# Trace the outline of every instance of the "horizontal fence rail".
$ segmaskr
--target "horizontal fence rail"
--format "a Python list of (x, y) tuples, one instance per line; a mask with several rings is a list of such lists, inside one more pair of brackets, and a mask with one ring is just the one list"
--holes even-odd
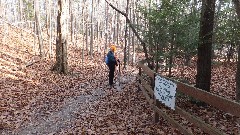
[[(173, 79), (162, 76), (154, 72), (148, 67), (144, 65), (144, 61), (139, 61), (138, 64), (139, 71), (139, 75), (137, 75), (138, 82), (137, 82), (139, 89), (140, 90), (141, 90), (147, 101), (155, 112), (155, 116), (153, 117), (158, 117), (157, 115), (161, 116), (165, 119), (173, 126), (177, 128), (184, 134), (193, 134), (183, 126), (176, 121), (163, 111), (165, 109), (159, 107), (159, 101), (157, 101), (154, 95), (154, 87), (150, 86), (147, 81), (143, 79), (142, 74), (143, 73), (144, 73), (153, 80), (155, 80), (155, 76), (157, 75), (162, 77), (168, 80), (170, 80), (177, 84), (177, 91), (185, 94), (189, 96), (193, 97), (210, 105), (214, 107), (227, 113), (229, 113), (235, 116), (240, 117), (240, 104), (236, 102), (230, 100), (219, 96), (217, 95), (183, 83)], [(189, 113), (177, 106), (176, 106), (174, 112), (180, 115), (198, 127), (203, 131), (212, 135), (225, 135), (225, 133), (223, 133), (217, 129), (206, 123), (199, 118)], [(155, 118), (155, 122), (157, 122), (157, 118)]]

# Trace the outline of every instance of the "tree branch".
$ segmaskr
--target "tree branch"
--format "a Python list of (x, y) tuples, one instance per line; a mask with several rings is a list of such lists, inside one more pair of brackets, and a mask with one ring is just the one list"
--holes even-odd
[(123, 12), (118, 9), (113, 5), (106, 0), (105, 1), (108, 5), (109, 3), (109, 7), (110, 6), (119, 13), (123, 15), (126, 19), (126, 21), (129, 25), (133, 32), (137, 37), (137, 38), (140, 42), (143, 47), (143, 48), (145, 55), (146, 60), (148, 64), (149, 67), (150, 65), (150, 61), (149, 60), (148, 53), (147, 49), (146, 44), (143, 40), (144, 39), (141, 39), (140, 35), (139, 35), (131, 22), (126, 13)]
[(104, 1), (115, 10), (121, 14), (126, 17), (127, 15), (127, 14), (121, 11), (114, 6), (106, 0)]

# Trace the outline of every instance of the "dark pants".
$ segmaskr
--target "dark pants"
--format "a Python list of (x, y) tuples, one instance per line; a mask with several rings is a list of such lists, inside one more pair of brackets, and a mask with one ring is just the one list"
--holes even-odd
[(114, 74), (115, 68), (115, 64), (110, 64), (108, 65), (109, 69), (109, 85), (112, 85), (113, 83)]

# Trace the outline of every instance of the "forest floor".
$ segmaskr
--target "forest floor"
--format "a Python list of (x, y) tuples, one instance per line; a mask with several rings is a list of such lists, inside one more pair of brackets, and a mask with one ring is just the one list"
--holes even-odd
[[(121, 71), (121, 88), (108, 89), (108, 71), (107, 67), (103, 61), (103, 55), (97, 54), (92, 58), (86, 55), (82, 67), (81, 54), (81, 49), (76, 47), (68, 47), (68, 53), (69, 75), (58, 74), (50, 70), (54, 63), (54, 59), (45, 58), (41, 59), (33, 53), (32, 46), (34, 40), (28, 41), (23, 32), (23, 38), (17, 34), (21, 31), (15, 30), (5, 40), (1, 31), (0, 36), (0, 78), (0, 134), (6, 135), (13, 134), (25, 135), (28, 134), (45, 134), (49, 135), (68, 134), (146, 134), (180, 134), (180, 132), (169, 124), (161, 117), (159, 123), (153, 123), (153, 111), (146, 101), (142, 93), (137, 91), (136, 80), (137, 68), (129, 66)], [(240, 134), (240, 119), (227, 113), (222, 112), (210, 106), (204, 107), (199, 107), (190, 103), (188, 100), (177, 100), (178, 105), (201, 118), (207, 123), (230, 135), (236, 135)], [(234, 89), (236, 65), (224, 64), (226, 65), (215, 65), (213, 69), (211, 91), (216, 94), (234, 100)], [(191, 83), (194, 83), (196, 62), (193, 60), (189, 67), (177, 67), (173, 69), (173, 76), (179, 78), (187, 80)], [(206, 134), (185, 120), (174, 114), (176, 119), (195, 134)], [(180, 65), (179, 61), (176, 61), (176, 65)]]
[[(3, 52), (10, 51), (6, 48), (1, 53), (2, 66), (1, 79), (1, 110), (1, 134), (17, 134), (21, 135), (32, 134), (67, 134), (71, 133), (78, 134), (84, 133), (93, 134), (127, 134), (131, 133), (138, 134), (152, 134), (156, 133), (155, 128), (160, 133), (180, 133), (173, 128), (167, 126), (167, 123), (157, 124), (153, 124), (152, 119), (153, 112), (145, 101), (141, 92), (137, 92), (137, 88), (135, 84), (137, 71), (134, 67), (122, 71), (121, 82), (121, 89), (114, 88), (108, 89), (108, 70), (102, 59), (93, 59), (86, 57), (83, 68), (79, 65), (75, 65), (75, 63), (69, 62), (70, 71), (70, 75), (59, 75), (50, 71), (53, 61), (45, 59), (38, 62), (26, 68), (18, 68), (20, 63), (24, 63), (21, 58), (18, 63), (14, 64), (20, 56), (13, 57)], [(78, 56), (69, 56), (70, 62), (73, 58), (77, 61), (81, 55)], [(78, 50), (71, 49), (69, 52), (73, 51), (78, 52)]]

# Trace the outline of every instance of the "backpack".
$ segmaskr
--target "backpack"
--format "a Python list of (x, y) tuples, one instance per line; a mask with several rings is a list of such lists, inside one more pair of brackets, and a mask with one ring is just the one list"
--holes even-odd
[(108, 56), (106, 56), (105, 59), (105, 63), (108, 64), (109, 60), (108, 61)]

